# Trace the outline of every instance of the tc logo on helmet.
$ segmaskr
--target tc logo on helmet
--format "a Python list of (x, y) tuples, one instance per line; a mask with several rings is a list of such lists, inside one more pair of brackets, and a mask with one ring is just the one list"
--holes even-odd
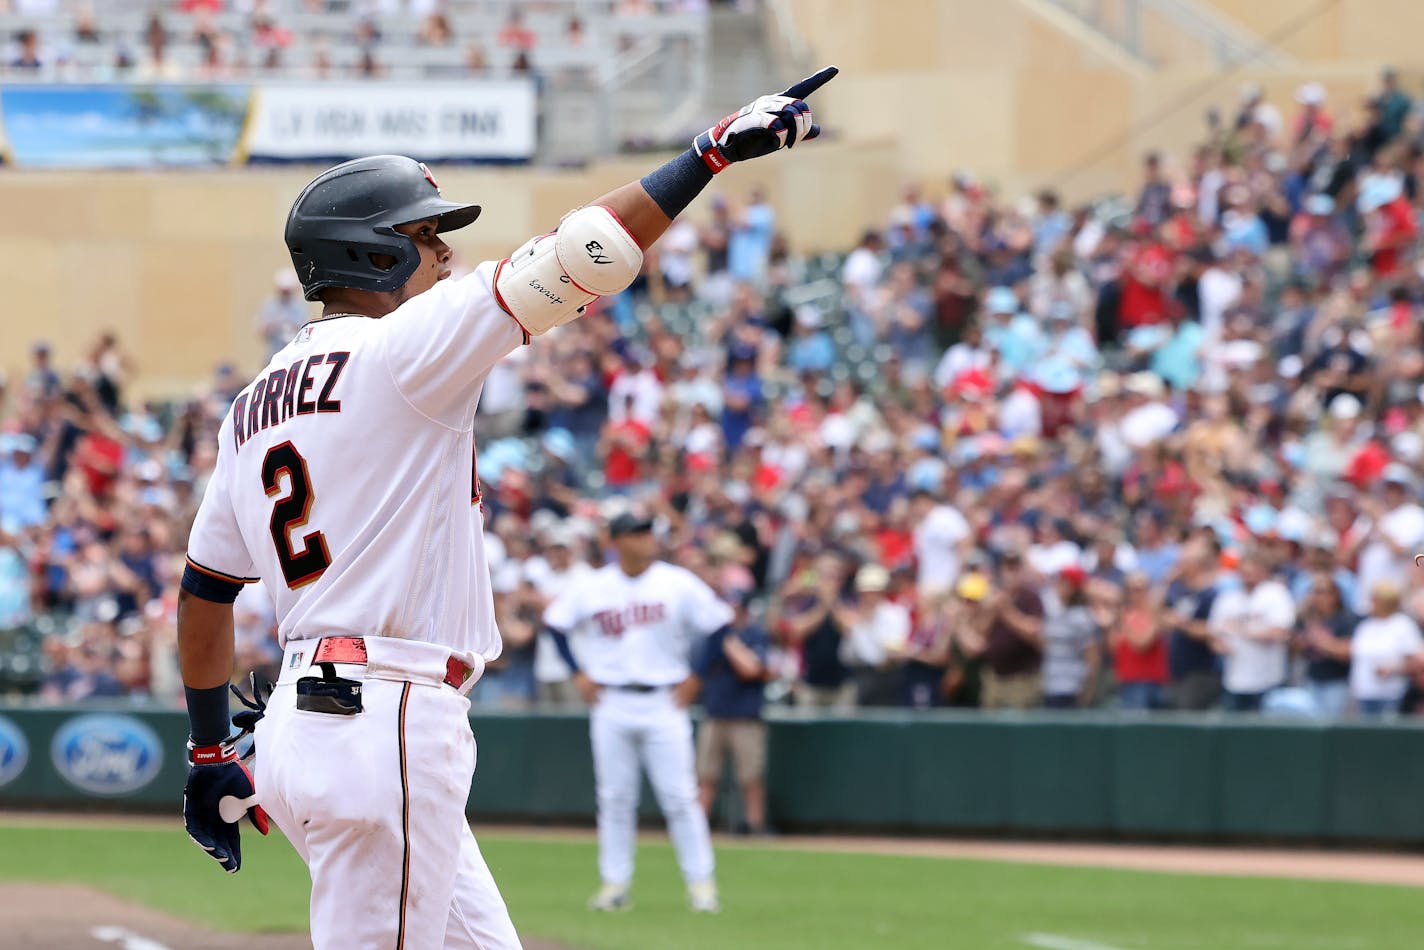
[(439, 191), (439, 185), (426, 165), (423, 163), (417, 163), (423, 173), (426, 180), (430, 182), (432, 186), (436, 188), (437, 192)]

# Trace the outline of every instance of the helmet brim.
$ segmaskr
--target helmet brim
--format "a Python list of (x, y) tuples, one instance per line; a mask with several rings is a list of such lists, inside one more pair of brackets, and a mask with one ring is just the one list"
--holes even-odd
[(478, 205), (450, 202), (438, 197), (431, 197), (422, 200), (404, 209), (395, 225), (407, 224), (432, 218), (438, 218), (437, 232), (446, 232), (463, 228), (474, 222), (480, 215), (482, 208)]

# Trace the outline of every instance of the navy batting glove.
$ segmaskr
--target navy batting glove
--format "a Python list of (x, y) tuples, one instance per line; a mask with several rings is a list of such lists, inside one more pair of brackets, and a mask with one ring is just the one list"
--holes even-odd
[(252, 776), (238, 758), (234, 745), (227, 742), (213, 746), (189, 747), (190, 772), (184, 791), (184, 824), (189, 837), (230, 873), (236, 873), (241, 868), (241, 849), (238, 823), (245, 814), (260, 833), (266, 835), (269, 831), (269, 820), (264, 810), (257, 804)]
[(761, 96), (696, 137), (693, 146), (696, 153), (715, 175), (732, 163), (762, 156), (783, 148), (792, 148), (799, 141), (815, 138), (822, 130), (813, 121), (810, 106), (803, 100), (838, 74), (838, 67), (830, 66), (794, 84), (781, 94)]

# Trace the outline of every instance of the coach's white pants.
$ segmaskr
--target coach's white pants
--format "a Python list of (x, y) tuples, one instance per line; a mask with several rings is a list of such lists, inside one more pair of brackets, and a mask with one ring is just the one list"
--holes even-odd
[(669, 689), (646, 694), (605, 689), (591, 712), (590, 727), (596, 784), (600, 875), (606, 883), (625, 884), (632, 880), (641, 770), (645, 768), (668, 827), (682, 874), (689, 884), (713, 879), (714, 861), (706, 817), (698, 802), (691, 725), (688, 713), (673, 702)]
[[(437, 679), (414, 682), (365, 677), (362, 688), (364, 712), (350, 717), (295, 710), (295, 677), (285, 672), (257, 729), (256, 790), (264, 808), (307, 863), (312, 878), (311, 933), (314, 950), (424, 950), (443, 947), (464, 950), (504, 950), (521, 947), (504, 902), (478, 848), (464, 812), (477, 752), (468, 719), (469, 700)], [(362, 679), (365, 669), (337, 663), (338, 675)], [(431, 678), (444, 667), (431, 665)]]

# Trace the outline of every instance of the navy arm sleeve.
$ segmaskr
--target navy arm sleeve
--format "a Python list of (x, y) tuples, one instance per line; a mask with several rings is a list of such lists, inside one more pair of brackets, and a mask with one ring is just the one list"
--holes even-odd
[(573, 672), (580, 673), (580, 668), (571, 650), (567, 634), (554, 627), (545, 625), (544, 630), (551, 638), (560, 656)]

